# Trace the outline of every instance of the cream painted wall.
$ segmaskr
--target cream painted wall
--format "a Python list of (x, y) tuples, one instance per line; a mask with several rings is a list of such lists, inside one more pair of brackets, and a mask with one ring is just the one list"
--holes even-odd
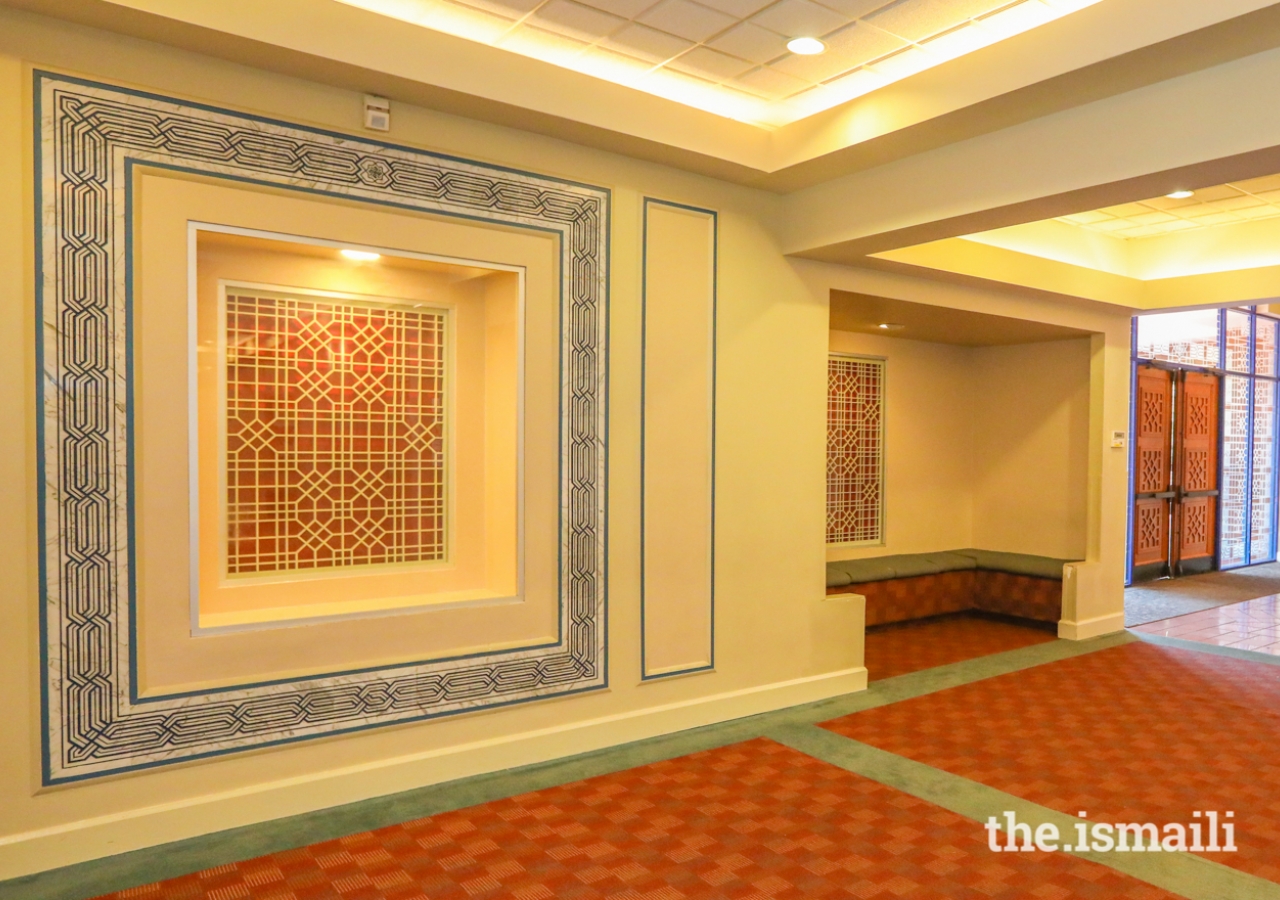
[(973, 395), (973, 547), (1069, 559), (1084, 559), (1086, 550), (1089, 405), (1089, 339), (973, 349), (970, 372)]
[(830, 333), (830, 350), (886, 359), (885, 542), (877, 546), (828, 545), (828, 560), (865, 558), (889, 554), (941, 551), (970, 547), (1071, 559), (1085, 558), (1089, 421), (1089, 339), (1007, 346), (969, 347), (835, 331)]
[[(1127, 428), (1127, 330), (1098, 309), (784, 258), (776, 228), (783, 211), (782, 198), (564, 142), (397, 104), (392, 141), (605, 186), (612, 190), (609, 587), (610, 691), (338, 737), (46, 790), (40, 787), (35, 503), (30, 68), (45, 67), (342, 131), (359, 131), (359, 94), (214, 61), (184, 52), (0, 11), (0, 272), (0, 428), (21, 451), (0, 455), (0, 559), (8, 576), (0, 586), (0, 817), (0, 878), (496, 769), (546, 759), (858, 689), (865, 685), (861, 646), (862, 608), (851, 594), (834, 602), (824, 599), (822, 549), (825, 368), (829, 290), (834, 287), (1066, 324), (1100, 333), (1091, 346), (1087, 532), (1089, 566), (1068, 600), (1072, 637), (1113, 629), (1123, 600), (1124, 460), (1103, 450), (1103, 430)], [(718, 389), (716, 670), (711, 674), (639, 684), (639, 480), (641, 199), (645, 194), (720, 212)], [(929, 433), (905, 429), (909, 440)]]
[(973, 418), (974, 401), (971, 380), (971, 348), (847, 332), (830, 332), (830, 350), (886, 359), (885, 542), (880, 546), (827, 546), (828, 560), (947, 550), (971, 546), (973, 529), (973, 497), (972, 476), (974, 465)]
[[(607, 186), (612, 190), (609, 589), (610, 690), (326, 739), (46, 790), (40, 787), (40, 730), (34, 482), (33, 331), (30, 68), (46, 67), (339, 130), (359, 131), (359, 95), (203, 59), (191, 54), (41, 22), (37, 28), (5, 20), (0, 26), (0, 253), (6, 277), (0, 279), (0, 364), (9, 375), (0, 385), (0, 428), (22, 449), (0, 459), (0, 493), (6, 500), (0, 547), (10, 574), (0, 586), (0, 717), (0, 878), (486, 771), (529, 763), (860, 689), (866, 684), (861, 662), (861, 605), (853, 600), (827, 601), (823, 590), (823, 420), (828, 291), (809, 287), (780, 252), (772, 227), (779, 203), (776, 197), (532, 135), (398, 105), (392, 141)], [(720, 213), (719, 403), (716, 671), (640, 685), (639, 482), (641, 198), (648, 195), (712, 209)]]
[[(1064, 571), (1063, 616), (1059, 623), (1059, 636), (1080, 639), (1122, 630), (1128, 498), (1127, 451), (1110, 447), (1110, 432), (1128, 430), (1129, 400), (1129, 349), (1131, 318), (1128, 311), (1086, 301), (1071, 301), (1010, 291), (995, 292), (975, 285), (923, 280), (898, 272), (855, 268), (799, 259), (793, 265), (812, 290), (841, 290), (1060, 325), (1092, 332), (1088, 352), (1088, 421), (1084, 452), (1086, 461), (1084, 547), (1083, 560)], [(896, 546), (862, 552), (866, 556), (898, 551)]]

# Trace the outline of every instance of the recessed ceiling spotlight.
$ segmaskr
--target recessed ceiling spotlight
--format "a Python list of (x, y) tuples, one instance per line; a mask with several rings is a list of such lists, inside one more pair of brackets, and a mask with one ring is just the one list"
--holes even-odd
[(344, 258), (355, 261), (374, 261), (380, 259), (381, 255), (374, 252), (347, 248), (343, 248), (340, 253)]
[(1195, 191), (1183, 189), (1168, 193), (1166, 197), (1170, 199), (1186, 199), (1192, 197)]
[(822, 41), (812, 37), (800, 37), (790, 40), (787, 44), (787, 49), (793, 53), (800, 55), (815, 55), (823, 53), (827, 48)]
[(881, 323), (877, 325), (877, 329), (893, 331), (901, 330), (905, 327), (903, 324), (895, 323)]

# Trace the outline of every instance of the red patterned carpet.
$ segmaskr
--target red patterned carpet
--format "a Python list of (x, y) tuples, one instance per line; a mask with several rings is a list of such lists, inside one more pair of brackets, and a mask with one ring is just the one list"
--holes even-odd
[(1048, 630), (962, 613), (905, 623), (877, 626), (867, 629), (865, 640), (865, 662), (871, 680), (877, 680), (1055, 640), (1055, 634)]
[(970, 900), (1065, 900), (1073, 898), (1164, 900), (1172, 895), (1104, 867), (1061, 854), (990, 854), (980, 824), (765, 739), (756, 740), (423, 819), (110, 895), (114, 898), (205, 900), (487, 900), (492, 897), (519, 900), (680, 900), (684, 898), (731, 898), (735, 900), (816, 900), (842, 898)]
[(823, 725), (830, 730), (1073, 815), (1086, 810), (1093, 821), (1189, 823), (1195, 810), (1234, 811), (1239, 852), (1210, 854), (1215, 861), (1279, 882), (1280, 874), (1280, 667), (1135, 642), (839, 718)]

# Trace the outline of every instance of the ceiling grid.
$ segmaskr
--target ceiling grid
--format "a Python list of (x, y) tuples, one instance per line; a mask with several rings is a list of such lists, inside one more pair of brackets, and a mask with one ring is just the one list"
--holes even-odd
[[(742, 121), (777, 127), (832, 107), (906, 77), (1092, 5), (1102, 0), (339, 0), (344, 3), (559, 65)], [(789, 52), (786, 41), (798, 37), (815, 37), (827, 44), (826, 52), (808, 57)]]

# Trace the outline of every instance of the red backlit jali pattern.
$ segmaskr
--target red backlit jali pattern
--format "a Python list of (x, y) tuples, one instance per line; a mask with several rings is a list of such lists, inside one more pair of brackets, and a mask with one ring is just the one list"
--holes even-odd
[(882, 361), (833, 356), (829, 360), (827, 435), (827, 543), (876, 542), (882, 540), (883, 406), (884, 365)]
[(227, 572), (232, 576), (375, 564), (434, 561), (445, 559), (445, 314), (439, 310), (377, 305), (315, 297), (245, 295), (237, 292), (226, 299), (225, 421), (226, 427)]

